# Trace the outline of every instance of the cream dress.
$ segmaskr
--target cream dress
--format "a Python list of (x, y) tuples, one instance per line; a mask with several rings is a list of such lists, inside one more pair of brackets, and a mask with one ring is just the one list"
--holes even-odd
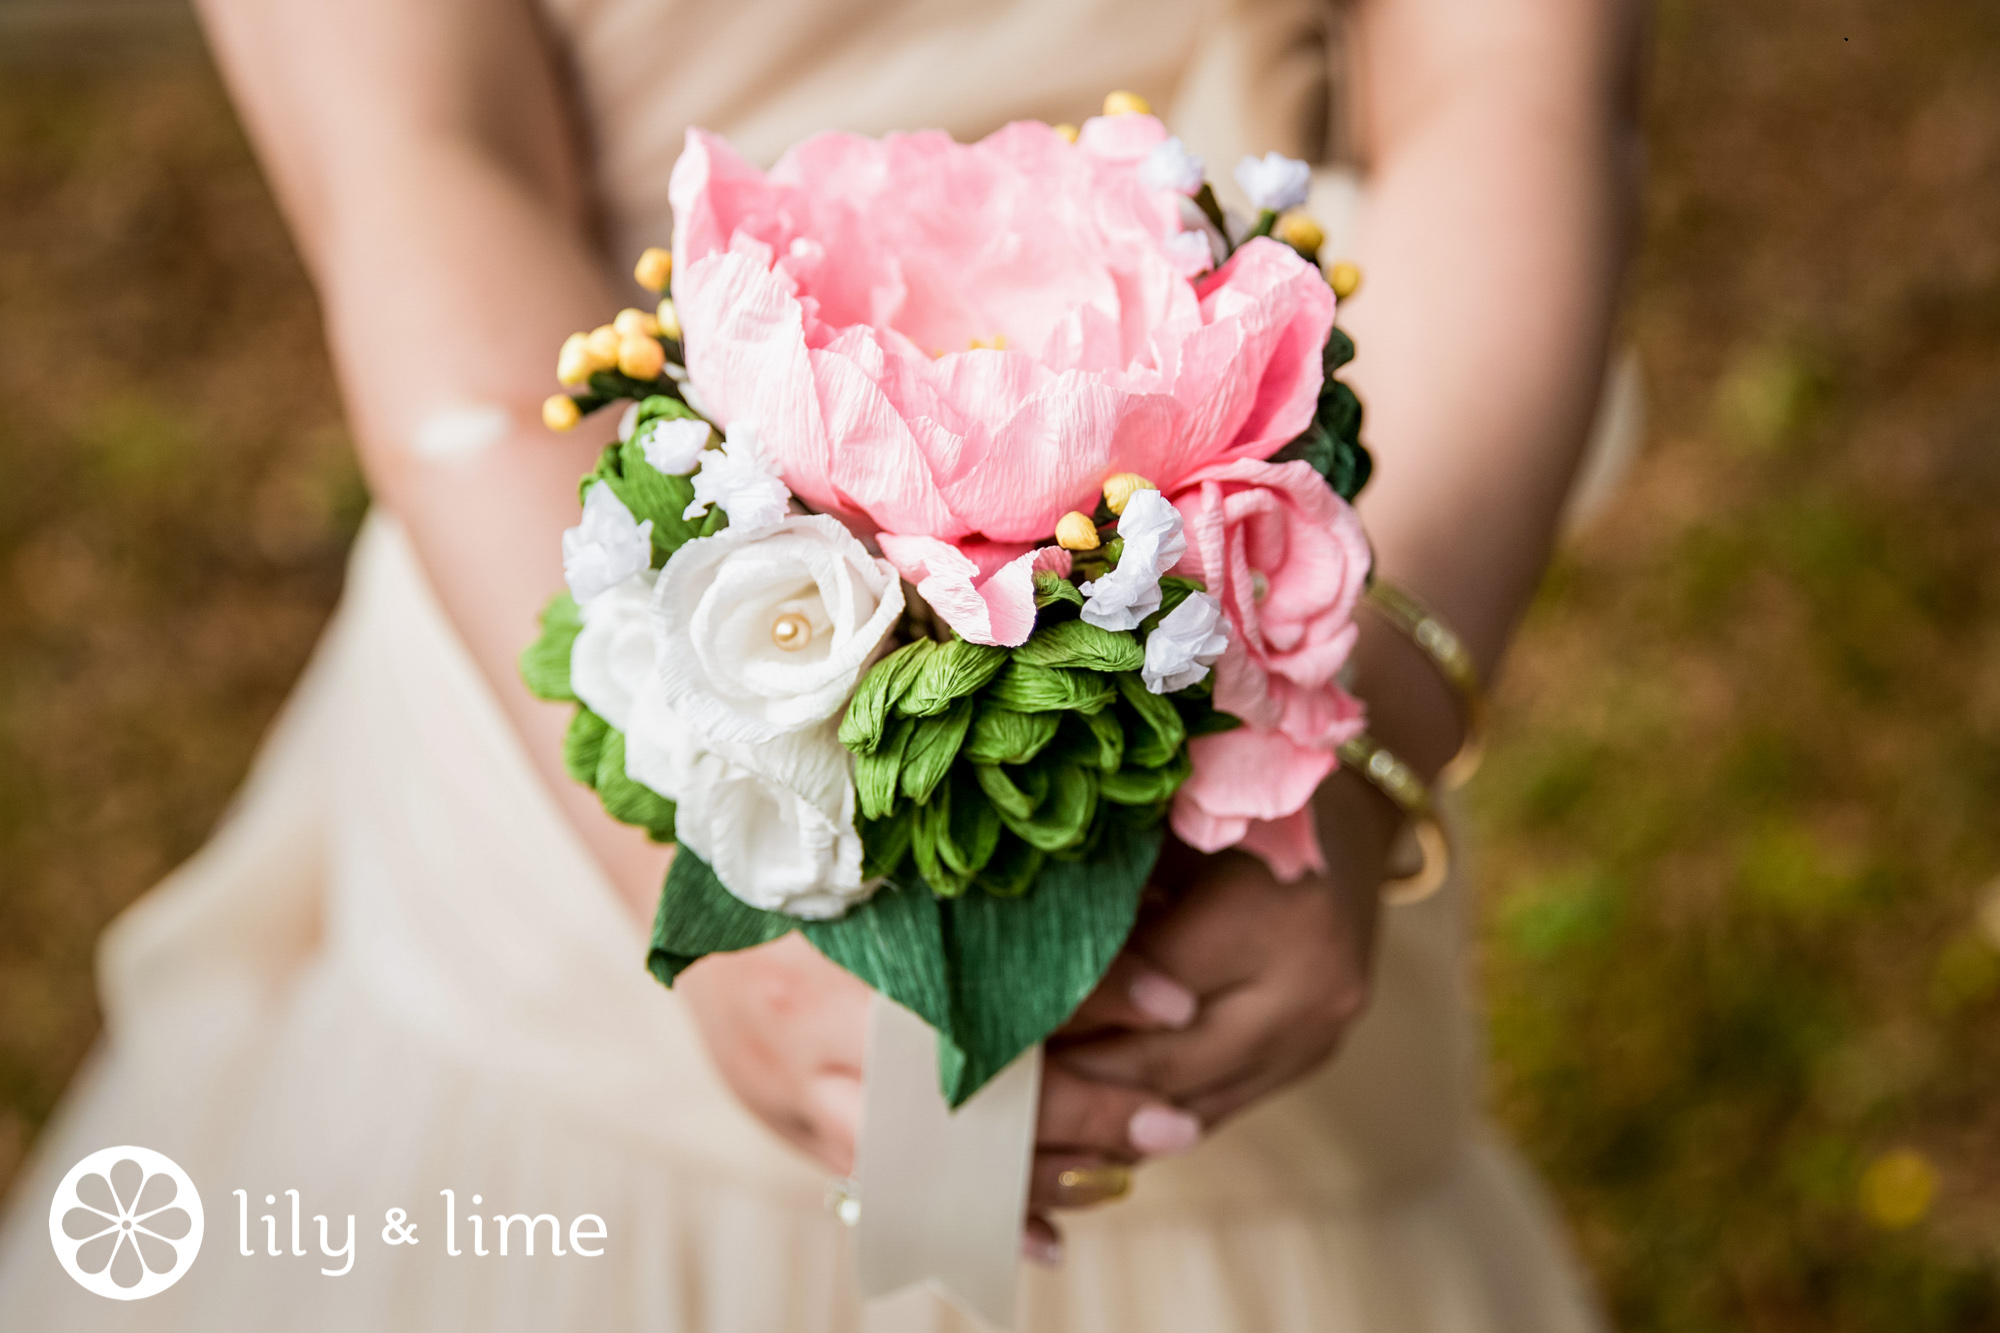
[[(9, 1329), (384, 1331), (648, 1330), (725, 1333), (963, 1329), (971, 1322), (923, 1291), (863, 1312), (853, 1286), (849, 1233), (825, 1210), (825, 1175), (743, 1112), (719, 1080), (681, 1003), (644, 971), (645, 941), (546, 794), (393, 522), (377, 514), (359, 538), (342, 607), (234, 807), (209, 845), (107, 931), (99, 958), (106, 1033), (18, 1185), (0, 1245), (0, 1323)], [(1387, 917), (1375, 1005), (1335, 1064), (1224, 1128), (1188, 1157), (1147, 1166), (1128, 1202), (1068, 1218), (1062, 1268), (1021, 1270), (1021, 1326), (1037, 1333), (1581, 1333), (1598, 1325), (1536, 1187), (1479, 1116), (1480, 1059), (1466, 988), (1461, 887)], [(547, 0), (546, 17), (581, 90), (614, 255), (668, 236), (667, 178), (687, 124), (704, 123), (764, 162), (813, 130), (942, 126), (968, 139), (1021, 115), (1078, 121), (1113, 87), (1142, 90), (1221, 172), (1243, 151), (1339, 152), (1335, 15), (1308, 4), (1142, 0)], [(105, 1302), (68, 1281), (51, 1254), (46, 1221), (56, 1180), (87, 1151), (130, 1142), (163, 1151), (192, 1174), (208, 1210), (203, 1252), (176, 1288), (137, 1304)], [(463, 1217), (478, 1212), (600, 1216), (609, 1234), (602, 1256), (473, 1256)], [(313, 1215), (355, 1216), (358, 1253), (346, 1276), (322, 1277)], [(264, 1255), (261, 1215), (274, 1212), (289, 1244), (288, 1189), (300, 1190), (307, 1258)], [(441, 1190), (456, 1191), (460, 1258), (444, 1254)], [(417, 1245), (391, 1246), (381, 1235), (392, 1207), (417, 1224)], [(240, 1255), (237, 1190), (245, 1191), (253, 1258)]]

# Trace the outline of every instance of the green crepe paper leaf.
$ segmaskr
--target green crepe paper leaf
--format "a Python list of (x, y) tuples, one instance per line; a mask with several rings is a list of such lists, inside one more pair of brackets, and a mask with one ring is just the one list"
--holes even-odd
[[(1149, 636), (1163, 619), (1187, 600), (1192, 593), (1205, 590), (1205, 585), (1201, 581), (1175, 576), (1165, 576), (1160, 581), (1162, 599), (1160, 607), (1142, 621), (1142, 629)], [(1126, 669), (1136, 670), (1137, 666)]]
[(999, 812), (983, 795), (975, 779), (961, 772), (955, 775), (948, 787), (948, 818), (936, 846), (937, 855), (949, 869), (967, 876), (976, 875), (985, 868), (997, 849), (1003, 830)]
[(949, 1041), (955, 1026), (948, 969), (950, 962), (940, 901), (922, 886), (892, 883), (882, 886), (872, 897), (835, 921), (791, 921), (824, 955), (884, 995), (914, 1011)]
[(1134, 673), (1122, 673), (1115, 678), (1118, 691), (1136, 719), (1137, 725), (1129, 729), (1126, 762), (1142, 767), (1157, 768), (1165, 766), (1186, 742), (1186, 730), (1179, 712), (1171, 700), (1147, 690), (1141, 677)]
[(599, 761), (594, 785), (607, 812), (622, 822), (644, 828), (654, 842), (672, 842), (675, 837), (675, 804), (629, 777), (625, 770), (625, 736), (615, 728), (607, 728), (599, 750)]
[(943, 848), (949, 842), (950, 800), (948, 788), (933, 801), (916, 809), (911, 851), (914, 865), (933, 893), (946, 898), (954, 898), (963, 894), (972, 882), (970, 874), (959, 871), (946, 859)]
[(1097, 805), (1098, 775), (1095, 771), (1075, 764), (1064, 764), (1050, 773), (1048, 792), (1031, 815), (1024, 817), (1011, 813), (998, 799), (994, 803), (1007, 827), (1024, 841), (1045, 852), (1062, 852), (1078, 847), (1089, 833)]
[(1007, 771), (997, 765), (974, 765), (974, 777), (987, 797), (1003, 814), (1019, 819), (1029, 819), (1046, 798), (1051, 785), (1048, 770), (1038, 766)]
[(1108, 828), (1096, 855), (1089, 862), (1047, 864), (1024, 897), (1010, 899), (975, 893), (944, 905), (954, 1018), (949, 1041), (940, 1043), (940, 1075), (947, 1101), (958, 1107), (1024, 1050), (1048, 1037), (1096, 986), (1131, 931), (1143, 889), (1162, 843), (1159, 829)]
[(989, 696), (996, 703), (1023, 713), (1071, 711), (1089, 713), (1100, 711), (1115, 697), (1116, 690), (1104, 675), (1037, 665), (1016, 660), (999, 678)]
[(1323, 351), (1323, 368), (1325, 376), (1330, 379), (1342, 367), (1354, 359), (1357, 350), (1350, 337), (1336, 327), (1331, 329)]
[(914, 809), (906, 807), (894, 815), (880, 820), (863, 819), (858, 822), (864, 851), (863, 873), (866, 878), (893, 877), (900, 871), (910, 852), (916, 817)]
[(1080, 608), (1087, 600), (1071, 581), (1048, 570), (1034, 572), (1033, 581), (1036, 610), (1041, 610), (1058, 603), (1067, 603)]
[(954, 639), (924, 657), (907, 688), (895, 702), (897, 714), (912, 717), (927, 717), (945, 712), (956, 700), (972, 694), (986, 686), (1007, 662), (1009, 654), (1006, 649)]
[[(1212, 676), (1186, 690), (1178, 692), (1173, 696), (1189, 738), (1234, 730), (1244, 724), (1240, 718), (1216, 709), (1212, 702)], [(1200, 686), (1211, 686), (1203, 691)]]
[(891, 707), (909, 687), (923, 661), (939, 647), (933, 640), (921, 639), (899, 648), (876, 663), (863, 677), (856, 689), (839, 729), (839, 740), (849, 749), (862, 754), (870, 753), (880, 744)]
[(1094, 753), (1086, 753), (1085, 762), (1094, 762), (1105, 774), (1116, 772), (1122, 763), (1125, 743), (1124, 729), (1113, 713), (1107, 710), (1093, 715), (1074, 714), (1095, 740)]
[(883, 819), (895, 813), (898, 787), (905, 751), (916, 724), (911, 718), (897, 718), (892, 721), (884, 740), (873, 752), (855, 756), (854, 774), (859, 812), (867, 819)]
[(933, 792), (949, 771), (965, 738), (974, 713), (974, 702), (969, 698), (961, 698), (942, 716), (924, 718), (918, 721), (905, 750), (900, 779), (901, 792), (920, 805), (929, 800)]
[(1105, 673), (1139, 670), (1144, 661), (1144, 649), (1131, 634), (1106, 630), (1079, 620), (1059, 622), (1038, 630), (1013, 652), (1015, 662), (1047, 667), (1084, 669)]
[(684, 969), (710, 953), (735, 951), (760, 945), (790, 932), (800, 923), (788, 916), (751, 907), (729, 893), (709, 865), (683, 847), (676, 854), (669, 869), (656, 914), (647, 968), (669, 988)]
[(1191, 757), (1183, 748), (1166, 767), (1150, 768), (1127, 766), (1114, 773), (1106, 773), (1099, 780), (1100, 796), (1104, 801), (1130, 807), (1142, 807), (1162, 804), (1171, 799), (1191, 773)]
[(570, 664), (574, 642), (582, 626), (580, 609), (571, 594), (565, 591), (552, 598), (540, 615), (540, 636), (522, 651), (518, 660), (519, 673), (530, 693), (545, 701), (577, 702), (570, 681)]
[(1018, 897), (1027, 891), (1045, 863), (1046, 855), (1004, 831), (993, 853), (976, 879), (976, 883), (987, 893), (1007, 898)]
[(1039, 754), (1056, 735), (1062, 715), (1058, 713), (1023, 713), (983, 702), (978, 711), (963, 753), (968, 761), (977, 764), (1025, 764)]
[(574, 780), (595, 789), (604, 741), (612, 728), (603, 718), (586, 708), (580, 708), (572, 718), (564, 739), (563, 756), (566, 770)]

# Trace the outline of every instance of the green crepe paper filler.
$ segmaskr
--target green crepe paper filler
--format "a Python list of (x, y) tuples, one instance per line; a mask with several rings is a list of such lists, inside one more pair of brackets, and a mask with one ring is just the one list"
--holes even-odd
[(1021, 712), (1077, 711), (1094, 713), (1109, 704), (1117, 691), (1100, 675), (1061, 668), (1040, 666), (1016, 660), (1000, 676), (990, 695), (994, 702)]
[(1054, 739), (1061, 724), (1061, 715), (1056, 713), (1023, 713), (991, 703), (982, 703), (979, 707), (963, 754), (969, 762), (977, 764), (1024, 764), (1032, 760)]
[(1009, 653), (1006, 649), (956, 639), (937, 645), (914, 669), (910, 682), (897, 698), (894, 707), (900, 715), (915, 717), (928, 717), (945, 712), (955, 701), (981, 690), (1008, 663)]
[(1044, 667), (1081, 669), (1104, 673), (1138, 670), (1144, 663), (1144, 648), (1133, 635), (1103, 629), (1080, 620), (1067, 620), (1039, 629), (1012, 654), (1015, 662)]
[(900, 783), (901, 793), (920, 805), (927, 802), (956, 759), (974, 715), (974, 704), (971, 698), (958, 698), (943, 715), (918, 719), (904, 754)]

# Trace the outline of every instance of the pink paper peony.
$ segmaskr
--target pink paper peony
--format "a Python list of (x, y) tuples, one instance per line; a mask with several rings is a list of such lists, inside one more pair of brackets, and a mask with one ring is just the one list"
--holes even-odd
[[(861, 530), (1024, 554), (1049, 538), (1063, 512), (1093, 509), (1104, 475), (1134, 470), (1172, 493), (1203, 467), (1269, 455), (1308, 426), (1322, 381), (1320, 353), (1333, 317), (1333, 294), (1314, 268), (1277, 241), (1255, 240), (1198, 283), (1184, 276), (1178, 195), (1141, 184), (1138, 167), (1166, 133), (1151, 116), (1092, 120), (1074, 146), (1040, 123), (1015, 123), (972, 145), (933, 131), (878, 139), (823, 133), (791, 149), (768, 174), (750, 167), (716, 136), (692, 130), (670, 185), (676, 220), (674, 289), (694, 392), (719, 425), (751, 418), (788, 486), (811, 507), (839, 515)], [(960, 633), (981, 642), (1032, 612), (1031, 582), (1012, 576), (936, 609)], [(933, 578), (949, 562), (925, 560)]]
[(1202, 469), (1173, 497), (1185, 520), (1188, 549), (1176, 572), (1202, 580), (1220, 600), (1233, 628), (1229, 648), (1216, 666), (1215, 705), (1246, 722), (1242, 728), (1192, 741), (1193, 775), (1176, 796), (1172, 819), (1177, 835), (1206, 852), (1239, 844), (1263, 857), (1282, 879), (1324, 866), (1306, 802), (1335, 765), (1334, 750), (1366, 725), (1362, 707), (1335, 679), (1357, 636), (1352, 616), (1365, 584), (1371, 555), (1357, 516), (1307, 463), (1239, 460)]

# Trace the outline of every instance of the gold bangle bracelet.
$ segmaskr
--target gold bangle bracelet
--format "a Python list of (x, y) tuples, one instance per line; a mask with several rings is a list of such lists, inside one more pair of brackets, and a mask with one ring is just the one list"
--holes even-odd
[(1385, 902), (1396, 905), (1419, 902), (1433, 895), (1444, 883), (1450, 870), (1451, 844), (1428, 789), (1415, 769), (1365, 732), (1338, 747), (1338, 760), (1376, 787), (1397, 806), (1411, 826), (1423, 859), (1420, 867), (1410, 875), (1385, 880), (1380, 893)]
[(1430, 660), (1459, 698), (1464, 734), (1460, 749), (1438, 774), (1437, 783), (1440, 790), (1456, 790), (1477, 771), (1484, 754), (1488, 714), (1487, 698), (1476, 662), (1458, 634), (1415, 596), (1379, 577), (1371, 582), (1365, 599), (1413, 643)]

